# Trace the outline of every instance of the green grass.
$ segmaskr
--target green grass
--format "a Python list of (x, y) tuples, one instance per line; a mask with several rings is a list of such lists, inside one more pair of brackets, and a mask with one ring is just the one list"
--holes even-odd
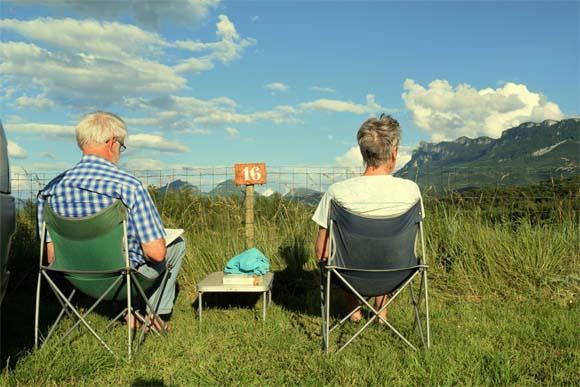
[[(174, 330), (166, 337), (149, 336), (131, 364), (116, 360), (87, 335), (76, 337), (64, 346), (47, 345), (37, 352), (31, 352), (35, 273), (18, 275), (3, 307), (2, 360), (7, 366), (0, 377), (0, 385), (94, 385), (289, 384), (338, 384), (342, 385), (395, 384), (556, 385), (580, 383), (580, 346), (577, 329), (580, 313), (577, 300), (580, 283), (578, 218), (576, 211), (556, 212), (539, 223), (530, 213), (511, 218), (508, 206), (504, 216), (487, 217), (490, 208), (467, 208), (433, 200), (428, 200), (426, 222), (433, 347), (429, 350), (411, 351), (389, 331), (375, 323), (342, 353), (327, 356), (321, 351), (318, 278), (312, 247), (317, 227), (309, 220), (313, 209), (276, 198), (260, 198), (256, 204), (256, 246), (270, 257), (275, 273), (274, 302), (269, 308), (267, 321), (261, 321), (261, 301), (250, 296), (233, 299), (207, 294), (203, 323), (196, 318), (195, 283), (212, 271), (221, 270), (227, 259), (245, 248), (242, 202), (235, 199), (206, 199), (178, 193), (156, 198), (167, 226), (186, 226), (187, 258), (179, 278), (180, 292), (171, 322)], [(15, 246), (29, 258), (34, 255), (30, 223), (22, 213)], [(406, 295), (389, 310), (389, 320), (404, 332), (411, 327), (411, 316), (405, 309)], [(125, 328), (119, 324), (104, 335), (123, 352)], [(26, 273), (26, 259), (20, 254), (16, 272)], [(108, 318), (98, 315), (93, 324), (103, 329)], [(351, 333), (361, 325), (348, 323), (344, 332)], [(337, 335), (331, 343), (334, 348), (347, 335)], [(343, 306), (339, 298), (333, 300), (339, 315)]]

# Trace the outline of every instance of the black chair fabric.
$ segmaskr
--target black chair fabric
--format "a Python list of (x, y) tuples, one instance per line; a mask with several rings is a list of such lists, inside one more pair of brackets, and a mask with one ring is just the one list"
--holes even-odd
[(330, 224), (332, 242), (331, 259), (327, 265), (334, 267), (357, 292), (366, 297), (371, 297), (393, 292), (418, 269), (419, 262), (415, 252), (415, 239), (422, 216), (420, 201), (416, 204), (406, 213), (396, 217), (388, 218), (378, 218), (364, 217), (346, 210), (337, 203), (332, 200), (329, 220)]

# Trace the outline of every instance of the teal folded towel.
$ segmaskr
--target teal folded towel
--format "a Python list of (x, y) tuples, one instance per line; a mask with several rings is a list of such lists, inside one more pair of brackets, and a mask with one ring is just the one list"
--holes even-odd
[(269, 271), (270, 264), (268, 259), (262, 252), (255, 248), (251, 248), (230, 259), (227, 263), (224, 269), (224, 273), (231, 274), (242, 274), (263, 275)]

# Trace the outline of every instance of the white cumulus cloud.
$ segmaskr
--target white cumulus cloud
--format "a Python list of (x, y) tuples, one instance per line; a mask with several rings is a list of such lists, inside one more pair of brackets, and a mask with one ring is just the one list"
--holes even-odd
[(467, 84), (460, 84), (454, 87), (445, 80), (434, 80), (425, 88), (410, 78), (404, 81), (404, 91), (402, 97), (412, 116), (413, 121), (417, 127), (431, 133), (432, 141), (439, 141), (453, 139), (463, 136), (471, 137), (486, 136), (496, 138), (500, 136), (502, 131), (528, 121), (538, 122), (547, 119), (562, 119), (564, 116), (557, 104), (548, 101), (546, 97), (540, 93), (531, 91), (523, 84), (508, 83), (496, 89), (486, 88), (478, 90)]
[(114, 22), (101, 22), (94, 20), (78, 20), (70, 18), (59, 19), (49, 18), (36, 18), (38, 19), (26, 20), (6, 19), (0, 20), (0, 28), (13, 31), (27, 38), (40, 43), (47, 43), (53, 46), (69, 51), (87, 54), (87, 58), (95, 57), (116, 58), (121, 59), (132, 53), (147, 52), (168, 44), (157, 34), (145, 31), (136, 26)]
[(312, 86), (314, 87), (310, 88), (314, 91), (326, 93), (332, 93), (336, 92), (336, 90), (332, 88), (316, 86)]
[(264, 89), (265, 88), (273, 92), (284, 92), (288, 90), (289, 88), (289, 86), (281, 82), (275, 82), (268, 84), (264, 85)]
[(122, 161), (123, 168), (131, 171), (150, 170), (166, 170), (167, 164), (161, 161), (161, 160), (149, 158), (137, 158), (133, 157)]
[(256, 42), (252, 39), (241, 37), (227, 16), (220, 15), (216, 27), (216, 42), (168, 41), (157, 33), (144, 30), (134, 25), (115, 22), (104, 22), (91, 19), (81, 20), (71, 19), (39, 18), (27, 20), (0, 19), (0, 31), (10, 31), (20, 37), (20, 41), (0, 41), (0, 73), (6, 76), (2, 79), (2, 89), (21, 93), (21, 104), (33, 104), (25, 95), (33, 88), (44, 98), (67, 107), (102, 108), (112, 104), (146, 96), (168, 96), (187, 87), (186, 74), (207, 71), (214, 68), (216, 62), (227, 63), (242, 56), (246, 47)]
[[(335, 158), (335, 164), (340, 167), (357, 168), (364, 167), (363, 159), (358, 145), (355, 145), (348, 150), (343, 154)], [(395, 168), (393, 172), (395, 172), (404, 166), (410, 160), (412, 155), (413, 147), (409, 146), (399, 146)]]
[(11, 157), (19, 159), (25, 159), (27, 156), (26, 151), (21, 146), (16, 143), (12, 141), (8, 140), (7, 147), (8, 151), (8, 155)]
[(158, 135), (141, 133), (142, 134), (137, 134), (129, 135), (127, 143), (127, 147), (132, 147), (144, 149), (156, 150), (162, 152), (167, 152), (184, 153), (189, 152), (189, 148), (181, 143), (168, 140), (162, 136)]
[(186, 40), (187, 41), (176, 41), (174, 44), (175, 47), (193, 52), (204, 52), (202, 57), (188, 60), (176, 66), (176, 69), (181, 72), (187, 71), (198, 72), (213, 68), (213, 62), (218, 61), (224, 63), (230, 62), (241, 57), (244, 50), (251, 45), (255, 44), (255, 40), (251, 38), (241, 38), (234, 25), (226, 15), (219, 15), (219, 20), (216, 26), (216, 35), (218, 40), (214, 42), (206, 42)]
[(43, 111), (47, 110), (54, 107), (54, 103), (49, 99), (43, 96), (27, 97), (29, 96), (21, 96), (16, 99), (15, 103), (18, 108), (22, 108)]
[(54, 7), (59, 9), (71, 7), (81, 14), (92, 18), (105, 19), (117, 19), (121, 16), (127, 15), (137, 23), (149, 27), (157, 27), (164, 21), (179, 25), (195, 26), (207, 18), (209, 11), (219, 5), (220, 0), (174, 0), (152, 1), (135, 0), (103, 1), (72, 0), (62, 1), (30, 0), (3, 0), (7, 4), (11, 4), (37, 6), (37, 5)]
[(214, 65), (210, 58), (190, 58), (173, 67), (179, 73), (198, 73), (210, 70), (214, 68)]
[(382, 106), (377, 103), (373, 94), (368, 94), (366, 97), (366, 104), (359, 104), (349, 101), (344, 101), (333, 99), (320, 99), (310, 102), (301, 103), (300, 106), (303, 110), (312, 110), (332, 112), (342, 112), (358, 114), (374, 114), (382, 112), (391, 112), (394, 110)]
[(74, 126), (60, 125), (55, 124), (33, 123), (7, 123), (4, 128), (9, 132), (24, 133), (37, 134), (51, 137), (55, 137), (67, 139), (74, 139), (74, 130), (75, 132)]
[[(150, 116), (146, 118), (133, 118), (125, 120), (129, 123), (140, 126), (155, 127), (161, 129), (188, 130), (208, 126), (247, 124), (262, 121), (269, 121), (277, 124), (284, 123), (296, 123), (300, 121), (296, 118), (298, 111), (290, 105), (279, 105), (269, 110), (259, 111), (248, 113), (240, 113), (236, 110), (237, 106), (236, 101), (224, 96), (206, 100), (199, 99), (194, 97), (184, 97), (172, 96), (153, 99), (134, 98), (125, 100), (126, 106), (138, 111), (145, 111)], [(156, 110), (152, 114), (151, 109)]]
[(236, 137), (241, 133), (236, 128), (230, 127), (226, 127), (225, 130), (226, 134), (230, 137)]

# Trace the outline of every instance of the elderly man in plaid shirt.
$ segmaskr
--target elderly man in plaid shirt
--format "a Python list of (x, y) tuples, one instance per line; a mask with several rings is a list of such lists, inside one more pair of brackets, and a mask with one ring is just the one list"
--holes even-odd
[[(132, 265), (142, 274), (153, 279), (159, 277), (165, 270), (168, 263), (172, 263), (168, 281), (162, 295), (158, 311), (160, 315), (167, 315), (172, 312), (175, 296), (176, 279), (181, 266), (185, 250), (184, 240), (179, 238), (166, 247), (164, 238), (166, 234), (160, 216), (147, 190), (137, 178), (117, 167), (120, 155), (126, 148), (124, 144), (127, 137), (126, 125), (121, 118), (111, 113), (103, 112), (95, 112), (84, 117), (76, 127), (76, 140), (83, 154), (78, 164), (55, 178), (39, 193), (37, 201), (38, 225), (42, 224), (44, 205), (48, 204), (59, 215), (67, 217), (82, 217), (92, 215), (110, 206), (117, 200), (121, 200), (128, 209), (128, 235), (129, 257)], [(49, 264), (54, 258), (54, 248), (49, 235), (46, 247)], [(156, 289), (149, 299), (153, 300), (161, 289)]]

